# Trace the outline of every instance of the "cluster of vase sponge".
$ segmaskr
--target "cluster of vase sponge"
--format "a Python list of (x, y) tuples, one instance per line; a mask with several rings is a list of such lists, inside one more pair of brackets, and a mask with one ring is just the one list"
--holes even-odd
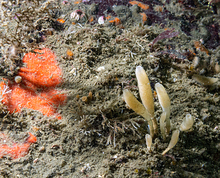
[[(151, 90), (151, 86), (147, 75), (143, 68), (141, 66), (137, 66), (136, 69), (136, 75), (138, 83), (139, 92), (142, 103), (139, 102), (129, 90), (125, 89), (123, 92), (123, 96), (125, 101), (128, 106), (138, 114), (145, 118), (147, 121), (149, 126), (150, 132), (150, 134), (146, 134), (146, 142), (148, 150), (151, 150), (152, 140), (152, 139), (158, 132), (158, 126), (156, 118), (154, 116), (154, 104), (153, 95)], [(162, 84), (156, 82), (155, 86), (156, 92), (161, 106), (163, 111), (160, 118), (160, 131), (163, 138), (165, 140), (167, 135), (170, 133), (171, 126), (170, 121), (170, 110), (171, 106), (170, 99), (165, 89)], [(188, 131), (192, 127), (194, 122), (193, 117), (189, 114), (188, 113), (180, 126), (180, 128), (173, 131), (171, 138), (171, 140), (167, 148), (162, 154), (163, 155), (167, 153), (167, 152), (175, 146), (178, 141), (180, 131)]]

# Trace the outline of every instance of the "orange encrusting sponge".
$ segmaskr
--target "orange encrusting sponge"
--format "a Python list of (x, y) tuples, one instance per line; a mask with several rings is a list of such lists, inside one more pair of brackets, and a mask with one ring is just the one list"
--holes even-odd
[(31, 82), (31, 87), (33, 85), (37, 87), (54, 87), (61, 83), (62, 81), (62, 72), (57, 63), (55, 59), (56, 57), (54, 53), (49, 49), (45, 48), (41, 50), (36, 50), (34, 51), (35, 53), (30, 52), (24, 55), (23, 59), (23, 63), (25, 63), (27, 67), (22, 67), (19, 72), (18, 75), (19, 75), (24, 79), (23, 81), (29, 86)]
[[(58, 106), (64, 104), (67, 97), (65, 94), (62, 94), (54, 88), (62, 82), (62, 71), (57, 65), (55, 60), (55, 56), (51, 50), (44, 48), (46, 49), (40, 50), (36, 50), (34, 51), (40, 54), (30, 53), (32, 52), (26, 53), (23, 59), (23, 62), (26, 63), (26, 67), (21, 68), (18, 75), (22, 76), (22, 81), (20, 84), (14, 83), (10, 81), (8, 83), (8, 87), (4, 81), (0, 83), (0, 93), (2, 96), (2, 103), (6, 105), (10, 113), (16, 112), (20, 112), (22, 108), (27, 108), (40, 111), (42, 113), (47, 116), (56, 116), (56, 118), (61, 119), (61, 117), (56, 111)], [(10, 92), (2, 93), (7, 86), (9, 89)]]
[(142, 23), (144, 24), (147, 20), (147, 15), (144, 13), (139, 13), (142, 17)]
[(110, 20), (109, 22), (111, 23), (115, 23), (115, 25), (117, 25), (121, 24), (121, 20), (120, 19), (116, 17), (114, 20)]
[[(9, 89), (12, 91), (8, 93), (3, 95), (3, 101), (2, 99), (3, 104), (7, 105), (7, 109), (8, 109), (10, 113), (16, 112), (20, 112), (22, 108), (27, 108), (40, 111), (42, 113), (47, 116), (56, 116), (56, 118), (61, 119), (61, 116), (58, 114), (56, 114), (56, 108), (60, 105), (64, 104), (65, 100), (66, 100), (66, 96), (65, 94), (61, 94), (56, 90), (55, 89), (48, 91), (43, 92), (39, 94), (27, 88), (22, 88), (20, 85), (16, 84), (9, 85)], [(7, 85), (3, 82), (1, 82), (0, 85), (0, 89), (3, 90), (3, 88)]]
[[(28, 153), (30, 145), (32, 144), (30, 143), (34, 143), (38, 140), (37, 139), (33, 134), (29, 133), (29, 137), (28, 138), (23, 144), (19, 143), (13, 143), (13, 146), (11, 147), (6, 144), (0, 144), (0, 158), (2, 158), (4, 156), (9, 156), (13, 159), (16, 159), (24, 156)], [(7, 137), (3, 134), (0, 135), (4, 137), (4, 139), (7, 139)]]
[(137, 5), (138, 6), (144, 10), (145, 10), (149, 9), (149, 5), (143, 3), (138, 1), (130, 1), (129, 3), (132, 5)]

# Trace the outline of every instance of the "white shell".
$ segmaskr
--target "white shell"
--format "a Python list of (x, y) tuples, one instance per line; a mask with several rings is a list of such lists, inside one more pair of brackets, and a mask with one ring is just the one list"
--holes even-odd
[(16, 76), (14, 80), (15, 80), (16, 83), (20, 83), (22, 81), (22, 77), (20, 76)]
[(101, 66), (97, 68), (97, 70), (98, 72), (103, 71), (105, 70), (105, 66)]
[(100, 24), (104, 24), (104, 16), (100, 16), (98, 19), (98, 23)]

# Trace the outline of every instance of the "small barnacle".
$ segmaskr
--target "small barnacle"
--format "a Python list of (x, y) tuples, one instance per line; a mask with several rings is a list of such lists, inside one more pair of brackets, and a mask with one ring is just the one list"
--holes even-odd
[(78, 9), (78, 10), (73, 11), (70, 15), (70, 18), (75, 20), (78, 21), (84, 17), (85, 15), (86, 14), (82, 11)]
[(16, 76), (14, 80), (15, 80), (16, 83), (21, 83), (22, 79), (22, 77), (20, 76)]
[(84, 96), (80, 99), (84, 102), (87, 103), (88, 101), (88, 97), (86, 96)]

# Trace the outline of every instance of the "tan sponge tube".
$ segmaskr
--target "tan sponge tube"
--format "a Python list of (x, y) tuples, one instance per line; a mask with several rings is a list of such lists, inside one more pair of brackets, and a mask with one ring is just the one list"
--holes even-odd
[(177, 130), (173, 131), (173, 134), (172, 134), (170, 142), (168, 146), (164, 152), (161, 154), (164, 155), (165, 154), (171, 149), (175, 146), (178, 141), (179, 137), (179, 132), (180, 134), (179, 130)]
[(194, 121), (193, 116), (192, 118), (191, 114), (187, 114), (185, 118), (180, 126), (180, 130), (183, 131), (187, 131), (192, 128)]
[(125, 101), (128, 106), (138, 114), (145, 118), (148, 122), (150, 129), (150, 134), (153, 138), (154, 132), (153, 124), (151, 118), (151, 117), (149, 113), (146, 109), (134, 96), (129, 90), (125, 89), (124, 91), (123, 89), (123, 96)]
[(165, 89), (162, 84), (158, 83), (156, 83), (155, 86), (156, 91), (158, 96), (159, 102), (162, 108), (163, 112), (167, 113), (166, 114), (166, 120), (165, 118), (166, 124), (166, 129), (168, 134), (169, 134), (171, 126), (170, 123), (170, 112), (171, 104), (170, 99)]
[(145, 108), (146, 108), (150, 115), (152, 120), (153, 120), (154, 133), (158, 132), (157, 131), (157, 122), (155, 118), (154, 117), (154, 103), (153, 96), (151, 88), (150, 82), (147, 75), (145, 71), (142, 66), (137, 66), (135, 71), (138, 83), (138, 85), (140, 97)]
[(143, 104), (150, 114), (152, 119), (154, 116), (154, 105), (153, 96), (152, 94), (150, 82), (147, 75), (145, 71), (141, 66), (137, 66), (136, 69), (136, 75), (138, 83), (139, 93)]

